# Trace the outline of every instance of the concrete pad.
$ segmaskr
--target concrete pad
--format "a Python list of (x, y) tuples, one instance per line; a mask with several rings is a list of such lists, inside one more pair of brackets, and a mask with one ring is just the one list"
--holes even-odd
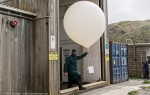
[(109, 86), (103, 87), (98, 89), (92, 90), (88, 92), (81, 94), (79, 95), (127, 95), (128, 93), (129, 92), (134, 90), (138, 90), (142, 88), (139, 87), (144, 86), (150, 86), (150, 84), (143, 84), (141, 83), (145, 80), (130, 80), (128, 81), (116, 84), (112, 84)]

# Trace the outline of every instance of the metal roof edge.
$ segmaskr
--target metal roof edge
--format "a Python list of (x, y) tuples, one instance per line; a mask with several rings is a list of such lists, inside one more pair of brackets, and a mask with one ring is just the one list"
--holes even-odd
[[(150, 45), (150, 43), (135, 43), (135, 45), (142, 46)], [(126, 44), (130, 46), (134, 44)]]
[(35, 13), (23, 10), (9, 6), (2, 4), (0, 4), (0, 9), (10, 10), (11, 11), (21, 13), (27, 15), (33, 16), (36, 17), (38, 15)]

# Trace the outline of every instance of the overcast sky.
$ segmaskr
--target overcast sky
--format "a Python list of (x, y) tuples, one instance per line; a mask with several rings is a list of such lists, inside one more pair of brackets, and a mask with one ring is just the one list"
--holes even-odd
[(145, 20), (149, 19), (150, 21), (150, 0), (107, 0), (108, 4), (108, 22), (109, 24), (112, 23), (123, 21), (128, 21), (128, 20), (132, 21), (137, 20)]

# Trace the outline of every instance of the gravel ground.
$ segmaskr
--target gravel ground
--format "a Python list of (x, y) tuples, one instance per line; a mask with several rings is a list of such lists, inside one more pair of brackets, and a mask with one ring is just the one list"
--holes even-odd
[(150, 86), (150, 84), (145, 84), (141, 83), (145, 80), (130, 80), (128, 81), (116, 84), (112, 84), (109, 86), (104, 87), (90, 91), (79, 95), (128, 95), (128, 92), (135, 90), (139, 92), (138, 93), (137, 95), (150, 95), (150, 90), (146, 89), (142, 89), (139, 87), (144, 86)]
[(137, 95), (150, 95), (150, 89), (139, 89)]

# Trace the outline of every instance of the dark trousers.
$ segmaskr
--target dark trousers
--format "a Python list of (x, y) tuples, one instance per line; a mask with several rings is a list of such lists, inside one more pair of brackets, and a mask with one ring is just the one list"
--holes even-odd
[(149, 76), (149, 71), (145, 71), (144, 76), (145, 80), (147, 78), (148, 80)]
[(81, 75), (77, 77), (78, 78), (74, 80), (68, 79), (68, 87), (66, 88), (70, 88), (74, 85), (72, 84), (78, 84), (78, 87), (81, 88), (82, 86), (82, 80)]

